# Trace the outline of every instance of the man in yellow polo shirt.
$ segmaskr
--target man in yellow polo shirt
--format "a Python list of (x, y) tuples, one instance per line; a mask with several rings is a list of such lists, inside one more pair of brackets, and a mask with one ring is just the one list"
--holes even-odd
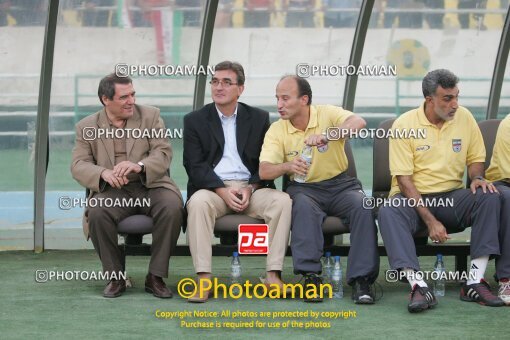
[[(295, 274), (305, 275), (305, 287), (312, 285), (319, 286), (322, 282), (319, 275), (322, 269), (320, 260), (323, 252), (323, 235), (321, 226), (326, 216), (330, 215), (349, 219), (351, 246), (348, 259), (347, 282), (354, 287), (352, 297), (357, 304), (372, 304), (375, 300), (370, 286), (378, 276), (379, 266), (379, 258), (377, 250), (377, 231), (371, 210), (364, 210), (362, 202), (365, 197), (360, 181), (345, 174), (348, 165), (344, 149), (345, 139), (329, 142), (323, 133), (332, 127), (354, 131), (362, 128), (367, 124), (362, 118), (339, 107), (328, 105), (311, 105), (312, 93), (310, 86), (306, 79), (295, 76), (285, 76), (279, 82), (276, 89), (277, 106), (281, 119), (271, 125), (265, 137), (260, 157), (259, 175), (261, 179), (274, 179), (286, 174), (293, 178), (287, 190), (293, 201), (291, 246)], [(305, 145), (313, 146), (312, 160), (310, 167), (299, 155)], [(304, 183), (299, 183), (294, 180), (296, 176), (306, 178)], [(315, 297), (305, 302), (320, 302), (321, 298)]]
[[(434, 243), (444, 243), (450, 238), (447, 231), (460, 231), (471, 226), (471, 262), (469, 279), (462, 287), (460, 297), (462, 301), (471, 301), (490, 306), (503, 306), (503, 301), (494, 295), (483, 278), (489, 257), (500, 253), (498, 237), (500, 206), (500, 198), (493, 185), (484, 181), (485, 150), (481, 133), (473, 116), (466, 108), (458, 105), (458, 78), (448, 70), (440, 69), (428, 73), (423, 79), (422, 88), (425, 100), (419, 108), (406, 112), (394, 122), (392, 129), (425, 129), (426, 138), (390, 139), (389, 158), (392, 177), (391, 204), (380, 208), (378, 218), (380, 231), (386, 248), (391, 269), (403, 271), (412, 288), (408, 308), (409, 312), (420, 312), (436, 305), (437, 300), (420, 275), (415, 275), (420, 269), (413, 239), (413, 235), (425, 229)], [(464, 189), (463, 177), (466, 164), (471, 182), (470, 189)]]
[(500, 244), (501, 255), (496, 258), (496, 275), (499, 281), (499, 291), (498, 296), (508, 305), (510, 305), (510, 284), (509, 280), (510, 276), (510, 114), (500, 122), (497, 134), (490, 165), (486, 172), (486, 178), (494, 183), (503, 198), (501, 211), (499, 238)]

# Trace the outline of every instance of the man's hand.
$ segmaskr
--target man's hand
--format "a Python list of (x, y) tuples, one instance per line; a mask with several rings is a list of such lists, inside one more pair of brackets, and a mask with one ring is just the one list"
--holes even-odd
[(128, 161), (123, 161), (114, 166), (113, 171), (114, 175), (118, 177), (124, 177), (131, 173), (139, 173), (142, 171), (142, 167), (139, 165), (135, 163)]
[(248, 207), (249, 203), (252, 193), (252, 186), (248, 185), (250, 186), (248, 186), (238, 189), (238, 197), (242, 198), (241, 199), (241, 211), (243, 211)]
[(300, 156), (296, 156), (292, 161), (285, 163), (287, 167), (287, 169), (286, 173), (291, 174), (297, 175), (306, 176), (309, 168), (309, 166), (306, 161), (301, 158)]
[(498, 192), (498, 191), (494, 185), (490, 182), (486, 182), (486, 181), (482, 179), (476, 178), (471, 182), (470, 187), (472, 193), (475, 194), (478, 187), (482, 187), (483, 193), (487, 193), (487, 189), (491, 193)]
[[(240, 212), (244, 210), (243, 205), (243, 195), (241, 191), (243, 189), (237, 189), (231, 187), (227, 188), (216, 188), (215, 193), (219, 195), (223, 200), (229, 208), (236, 212)], [(251, 191), (250, 194), (251, 196)], [(249, 201), (249, 196), (248, 199)]]
[(443, 243), (447, 241), (450, 237), (447, 232), (446, 229), (442, 223), (435, 219), (434, 220), (428, 223), (427, 224), (428, 229), (429, 233), (429, 237), (436, 243)]
[(317, 146), (319, 147), (324, 145), (328, 143), (328, 141), (327, 137), (321, 134), (314, 134), (316, 135), (311, 135), (305, 139), (305, 144), (306, 144), (310, 146)]
[(126, 176), (119, 177), (115, 175), (113, 170), (108, 169), (104, 169), (101, 174), (101, 178), (105, 181), (112, 187), (119, 189), (124, 185), (128, 184), (128, 180)]

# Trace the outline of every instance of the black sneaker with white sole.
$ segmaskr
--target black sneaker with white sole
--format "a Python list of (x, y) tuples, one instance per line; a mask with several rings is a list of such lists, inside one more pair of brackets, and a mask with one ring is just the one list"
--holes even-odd
[(352, 300), (357, 304), (374, 304), (374, 294), (372, 290), (372, 286), (369, 281), (367, 277), (362, 277), (356, 279), (352, 287)]
[(322, 302), (324, 298), (320, 295), (321, 291), (321, 286), (323, 282), (321, 277), (314, 273), (310, 273), (303, 275), (305, 276), (304, 291), (304, 302)]

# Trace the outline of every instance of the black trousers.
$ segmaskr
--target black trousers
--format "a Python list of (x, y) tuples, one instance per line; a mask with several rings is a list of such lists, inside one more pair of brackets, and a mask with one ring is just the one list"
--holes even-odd
[(348, 257), (348, 263), (346, 276), (348, 284), (352, 284), (355, 279), (361, 277), (367, 277), (372, 283), (377, 278), (379, 270), (379, 257), (377, 249), (377, 230), (373, 216), (372, 211), (363, 207), (363, 200), (365, 196), (360, 181), (345, 174), (342, 174), (331, 179), (316, 183), (300, 183), (292, 182), (287, 191), (293, 201), (292, 220), (291, 247), (295, 274), (314, 273), (320, 273), (322, 268), (320, 260), (322, 256), (324, 243), (322, 228), (322, 224), (326, 216), (335, 216), (347, 220), (350, 231), (350, 241), (351, 245)]
[(152, 217), (154, 221), (154, 228), (152, 234), (151, 257), (149, 268), (149, 272), (159, 277), (168, 277), (168, 265), (171, 252), (175, 248), (183, 220), (183, 208), (181, 200), (173, 191), (165, 188), (158, 188), (148, 189), (139, 182), (132, 182), (119, 189), (108, 186), (103, 192), (97, 193), (92, 197), (101, 198), (150, 199), (150, 207), (89, 207), (88, 215), (90, 234), (94, 247), (101, 260), (104, 272), (118, 272), (122, 270), (121, 259), (121, 254), (118, 248), (118, 241), (117, 224), (126, 217), (136, 214), (145, 214)]
[[(444, 226), (449, 231), (461, 231), (471, 225), (470, 251), (472, 259), (488, 255), (500, 255), (500, 250), (498, 238), (501, 199), (499, 194), (483, 193), (480, 188), (474, 195), (469, 189), (459, 189), (445, 193), (433, 195), (437, 199), (442, 198), (445, 203), (447, 198), (453, 200), (453, 206), (444, 206), (428, 207), (431, 212)], [(410, 268), (416, 270), (420, 270), (413, 235), (427, 229), (414, 207), (394, 204), (390, 206), (384, 206), (380, 208), (378, 217), (379, 227), (388, 256), (389, 264), (392, 269)], [(396, 194), (393, 199), (404, 202), (404, 197), (400, 194)], [(430, 199), (432, 195), (427, 195)]]

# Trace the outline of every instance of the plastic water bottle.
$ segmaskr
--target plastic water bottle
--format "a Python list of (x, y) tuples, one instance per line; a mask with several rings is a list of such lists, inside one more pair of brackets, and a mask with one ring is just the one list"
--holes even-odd
[[(302, 159), (306, 161), (307, 165), (310, 165), (312, 161), (312, 156), (313, 150), (311, 146), (305, 145), (305, 146), (302, 150), (300, 156)], [(301, 183), (305, 182), (307, 176), (304, 176), (297, 174), (294, 177), (294, 181)]]
[(342, 274), (342, 270), (340, 260), (340, 256), (335, 256), (335, 260), (333, 269), (332, 273), (332, 277), (331, 284), (333, 288), (333, 297), (336, 298), (343, 298), (343, 291)]
[(323, 273), (324, 283), (331, 283), (332, 274), (334, 263), (333, 264), (333, 259), (331, 256), (331, 252), (326, 252), (323, 261)]
[[(241, 277), (242, 269), (240, 261), (238, 252), (233, 252), (233, 257), (231, 263), (231, 267), (230, 282), (231, 286), (234, 284), (241, 284)], [(240, 290), (238, 286), (237, 285), (232, 288), (232, 294), (236, 296), (240, 294)]]
[(446, 282), (445, 273), (445, 266), (443, 260), (442, 254), (437, 254), (436, 263), (435, 261), (434, 270), (435, 274), (434, 287), (434, 292), (435, 296), (444, 296), (445, 294), (445, 280)]

